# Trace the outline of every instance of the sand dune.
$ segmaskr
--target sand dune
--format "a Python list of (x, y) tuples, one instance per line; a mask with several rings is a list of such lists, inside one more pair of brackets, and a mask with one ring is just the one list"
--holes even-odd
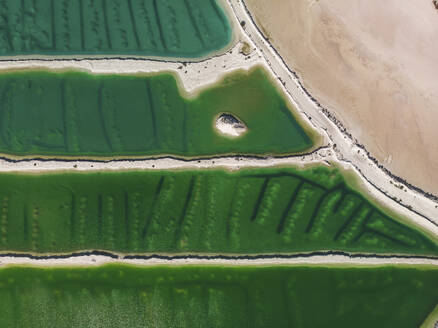
[(292, 69), (300, 75), (304, 84), (319, 101), (333, 112), (359, 141), (365, 145), (371, 154), (395, 174), (426, 191), (438, 194), (438, 103), (438, 12), (431, 1), (388, 0), (384, 1), (370, 0), (272, 0), (268, 1), (246, 0), (248, 6), (261, 28)]

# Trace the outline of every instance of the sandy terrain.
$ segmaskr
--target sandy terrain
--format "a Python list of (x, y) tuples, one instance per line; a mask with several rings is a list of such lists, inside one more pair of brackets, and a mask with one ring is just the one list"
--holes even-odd
[(404, 0), (369, 1), (363, 0), (272, 0), (268, 1), (246, 0), (247, 5), (263, 30), (288, 64), (290, 68), (297, 72), (308, 90), (342, 122), (358, 141), (363, 144), (373, 155), (393, 173), (426, 191), (438, 195), (438, 141), (436, 130), (438, 118), (438, 12), (429, 0), (414, 1)]

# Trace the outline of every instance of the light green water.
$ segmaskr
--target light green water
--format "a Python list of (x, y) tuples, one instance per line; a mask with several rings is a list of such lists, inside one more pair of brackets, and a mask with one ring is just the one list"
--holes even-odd
[(230, 174), (221, 170), (199, 170), (80, 173), (67, 173), (36, 175), (0, 173), (0, 249), (7, 251), (64, 252), (91, 249), (100, 249), (122, 252), (138, 252), (285, 253), (324, 250), (381, 253), (427, 254), (438, 255), (437, 244), (424, 235), (382, 212), (359, 193), (346, 186), (340, 174), (333, 170), (319, 168), (306, 170), (286, 169), (249, 169)]
[(42, 0), (1, 0), (0, 5), (0, 55), (6, 56), (29, 55), (112, 55), (180, 57), (200, 57), (221, 49), (231, 41), (231, 29), (228, 19), (216, 0)]
[(385, 327), (412, 328), (419, 327), (438, 302), (438, 271), (434, 269), (394, 268), (364, 268), (272, 267), (135, 267), (112, 265), (98, 268), (62, 269), (51, 268), (43, 269), (17, 267), (0, 269), (0, 326), (5, 327), (67, 327), (71, 328), (100, 327), (167, 327), (298, 327), (305, 328), (334, 327), (338, 328)]
[[(257, 69), (249, 73), (233, 73), (216, 86), (204, 91), (195, 99), (189, 100), (182, 97), (174, 77), (168, 73), (150, 77), (141, 76), (91, 75), (83, 73), (16, 72), (0, 74), (0, 152), (15, 155), (60, 155), (75, 156), (158, 155), (169, 154), (181, 156), (202, 156), (226, 154), (286, 154), (302, 151), (312, 146), (312, 140), (295, 119), (284, 100), (261, 69)], [(214, 126), (217, 116), (222, 112), (230, 113), (241, 119), (248, 126), (248, 133), (234, 140), (218, 134)]]

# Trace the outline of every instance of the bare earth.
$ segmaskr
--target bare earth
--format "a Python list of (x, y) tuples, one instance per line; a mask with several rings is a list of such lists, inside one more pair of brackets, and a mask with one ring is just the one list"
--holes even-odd
[(438, 195), (438, 103), (438, 12), (430, 0), (318, 0), (244, 0), (258, 24), (292, 70), (297, 72), (306, 88), (341, 121), (359, 142), (365, 145), (371, 154), (393, 173), (428, 192)]

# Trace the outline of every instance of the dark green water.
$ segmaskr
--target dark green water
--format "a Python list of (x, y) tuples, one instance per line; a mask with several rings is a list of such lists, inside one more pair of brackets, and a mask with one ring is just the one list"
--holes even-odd
[[(170, 154), (182, 156), (191, 156), (229, 154), (285, 154), (305, 150), (312, 146), (312, 141), (297, 122), (283, 99), (260, 68), (249, 74), (239, 73), (230, 74), (222, 83), (203, 92), (194, 100), (187, 100), (180, 95), (174, 76), (167, 74), (150, 77), (139, 76), (93, 75), (82, 73), (16, 72), (0, 74), (0, 153), (20, 155), (63, 155), (76, 156), (155, 155)], [(219, 135), (214, 128), (215, 118), (222, 112), (231, 113), (245, 122), (249, 129), (246, 134), (236, 139)]]
[(181, 57), (197, 57), (204, 56), (225, 47), (231, 41), (231, 29), (228, 19), (216, 0), (37, 0), (1, 0), (0, 5), (0, 55), (6, 56), (29, 55), (115, 55)]
[(360, 194), (346, 186), (342, 178), (336, 171), (321, 168), (304, 170), (286, 169), (250, 169), (231, 174), (219, 170), (76, 173), (34, 175), (24, 174), (0, 174), (0, 249), (7, 251), (62, 252), (91, 249), (100, 249), (123, 252), (170, 252), (247, 253), (285, 253), (324, 250), (336, 250), (356, 252), (433, 254), (438, 255), (438, 246), (424, 235), (382, 212)]
[(437, 269), (377, 268), (362, 269), (354, 268), (282, 267), (133, 267), (118, 265), (111, 265), (98, 268), (64, 269), (41, 269), (20, 267), (0, 269), (0, 326), (5, 327), (72, 327), (130, 327), (288, 327), (315, 328), (322, 327), (351, 328), (380, 327), (418, 328), (438, 302), (438, 273)]

